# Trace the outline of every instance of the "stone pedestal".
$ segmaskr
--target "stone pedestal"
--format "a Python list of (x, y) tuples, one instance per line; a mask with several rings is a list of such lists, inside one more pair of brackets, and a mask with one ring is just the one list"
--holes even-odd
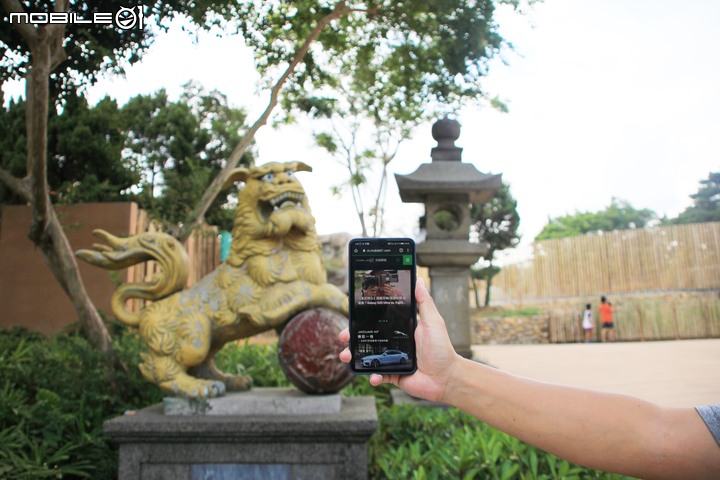
[[(367, 479), (367, 442), (378, 426), (374, 397), (341, 397), (340, 410), (334, 413), (305, 413), (301, 411), (317, 411), (317, 407), (286, 413), (280, 412), (248, 415), (238, 414), (164, 415), (162, 404), (104, 422), (104, 430), (120, 447), (119, 480), (193, 480), (257, 478), (270, 479)], [(282, 405), (287, 394), (286, 389), (278, 389), (279, 400), (274, 404)], [(261, 402), (271, 405), (266, 388), (261, 395)], [(249, 392), (241, 394), (245, 402), (254, 403), (246, 397), (256, 395)]]
[(451, 342), (457, 353), (467, 358), (472, 358), (471, 342), (470, 311), (468, 298), (469, 284), (469, 267), (455, 266), (432, 266), (428, 268), (431, 281), (431, 294), (438, 309), (445, 320)]

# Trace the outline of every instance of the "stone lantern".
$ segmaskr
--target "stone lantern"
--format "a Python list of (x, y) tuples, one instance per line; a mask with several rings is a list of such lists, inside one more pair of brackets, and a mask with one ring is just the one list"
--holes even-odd
[(431, 150), (431, 162), (420, 165), (416, 171), (407, 175), (395, 175), (402, 201), (408, 203), (425, 203), (425, 215), (421, 221), (426, 233), (425, 240), (417, 245), (417, 259), (419, 265), (428, 267), (431, 280), (431, 293), (440, 312), (446, 321), (450, 338), (457, 352), (466, 357), (471, 357), (469, 293), (470, 268), (487, 250), (487, 245), (483, 243), (469, 243), (470, 221), (470, 203), (486, 203), (501, 186), (501, 174), (489, 175), (478, 171), (474, 165), (462, 162), (462, 149), (454, 145), (460, 134), (460, 122), (446, 118), (436, 122), (432, 127), (432, 136), (439, 144)]

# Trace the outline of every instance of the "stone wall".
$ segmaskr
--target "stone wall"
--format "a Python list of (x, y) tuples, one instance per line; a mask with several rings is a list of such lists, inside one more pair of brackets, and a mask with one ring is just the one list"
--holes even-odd
[(545, 344), (550, 343), (549, 328), (549, 316), (545, 315), (537, 316), (497, 317), (482, 317), (478, 315), (472, 315), (471, 328), (472, 344)]

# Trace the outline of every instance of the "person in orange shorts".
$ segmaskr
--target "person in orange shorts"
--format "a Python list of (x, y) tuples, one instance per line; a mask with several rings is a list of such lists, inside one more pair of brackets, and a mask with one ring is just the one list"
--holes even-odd
[(599, 308), (598, 307), (601, 324), (601, 338), (602, 342), (615, 341), (615, 335), (613, 315), (614, 309), (605, 296), (601, 296), (601, 302)]

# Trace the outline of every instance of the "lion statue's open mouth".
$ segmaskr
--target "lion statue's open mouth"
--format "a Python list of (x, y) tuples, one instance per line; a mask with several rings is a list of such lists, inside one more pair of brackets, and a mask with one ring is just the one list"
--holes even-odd
[(265, 220), (273, 213), (278, 212), (283, 209), (294, 208), (303, 208), (303, 204), (305, 200), (305, 195), (301, 193), (290, 191), (284, 192), (268, 200), (262, 200), (258, 202), (258, 210)]

